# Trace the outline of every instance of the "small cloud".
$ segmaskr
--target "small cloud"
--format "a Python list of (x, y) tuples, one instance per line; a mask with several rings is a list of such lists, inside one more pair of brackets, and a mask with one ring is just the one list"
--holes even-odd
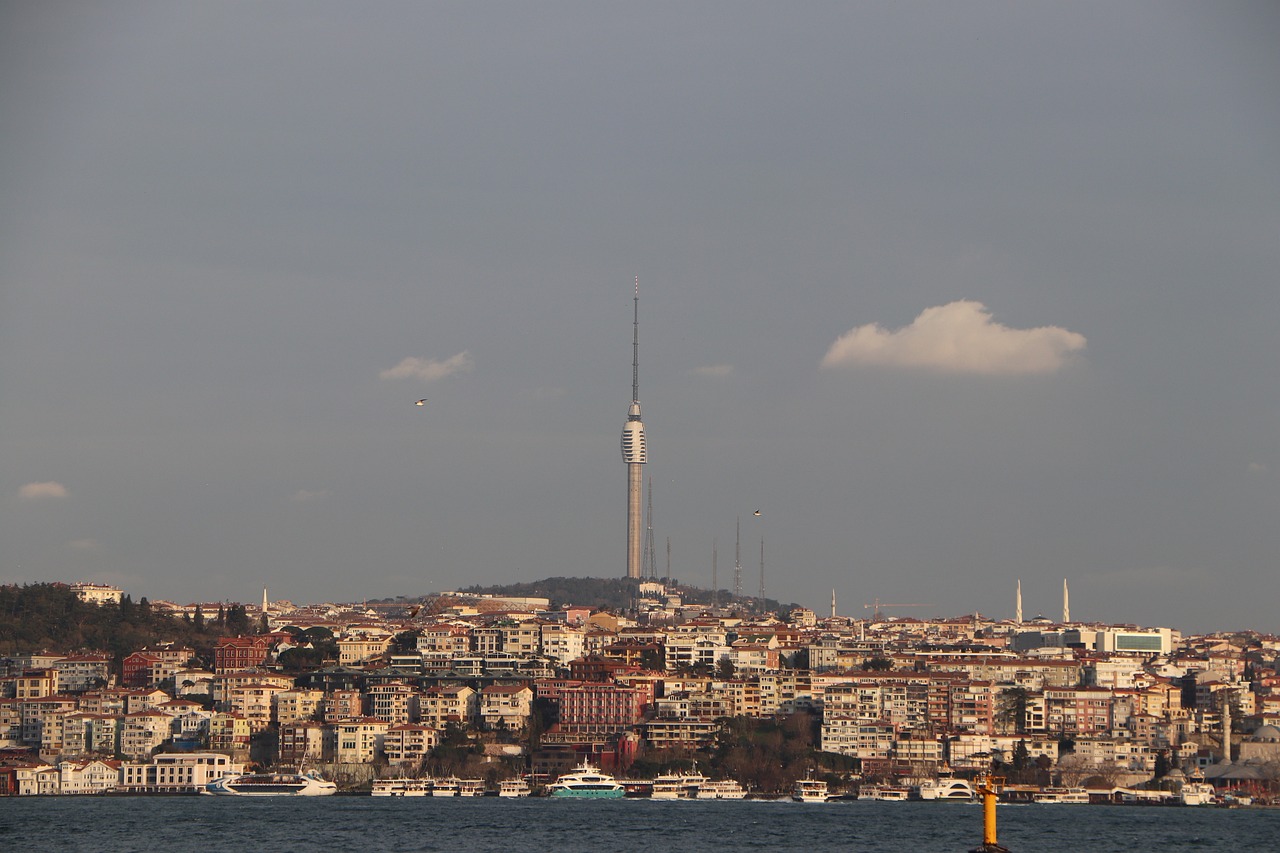
[(300, 489), (291, 496), (291, 500), (295, 502), (309, 502), (323, 499), (331, 495), (331, 491), (326, 489), (318, 490), (310, 490)]
[(47, 482), (34, 482), (23, 485), (19, 491), (19, 498), (24, 501), (66, 498), (69, 494), (65, 486), (57, 482), (51, 481)]
[(1050, 373), (1062, 367), (1071, 353), (1084, 349), (1087, 340), (1083, 335), (1052, 326), (1029, 329), (1014, 329), (992, 321), (990, 311), (980, 302), (964, 300), (925, 309), (909, 326), (891, 332), (874, 323), (856, 327), (838, 338), (823, 358), (821, 367), (846, 367), (876, 365), (915, 368), (950, 373), (1001, 375)]
[(469, 371), (474, 367), (473, 361), (468, 351), (463, 351), (443, 361), (413, 357), (407, 357), (394, 367), (380, 372), (380, 379), (392, 379), (415, 378), (427, 382), (434, 381), (459, 372)]
[(691, 372), (695, 375), (705, 377), (716, 378), (725, 377), (731, 375), (733, 371), (733, 365), (723, 364), (717, 365), (710, 365), (694, 368)]
[(1268, 472), (1268, 467), (1265, 463), (1250, 462), (1248, 466), (1248, 471), (1252, 474), (1264, 474)]
[(73, 540), (67, 543), (68, 547), (74, 550), (81, 551), (94, 551), (99, 549), (101, 545), (98, 541), (90, 538)]

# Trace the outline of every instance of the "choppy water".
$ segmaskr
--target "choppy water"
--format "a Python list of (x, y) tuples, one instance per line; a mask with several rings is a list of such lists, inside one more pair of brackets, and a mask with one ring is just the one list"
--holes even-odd
[[(340, 797), (247, 799), (204, 797), (65, 797), (0, 799), (0, 850), (111, 853), (118, 851), (317, 853), (419, 851), (537, 853), (664, 853), (668, 851), (831, 851), (871, 853), (963, 853), (981, 842), (981, 807), (946, 803), (890, 803), (863, 801), (820, 804), (756, 801), (682, 802), (639, 800), (605, 801)], [(1028, 805), (999, 807), (999, 842), (1015, 853), (1113, 853), (1280, 849), (1280, 810), (1236, 810), (1160, 807)]]

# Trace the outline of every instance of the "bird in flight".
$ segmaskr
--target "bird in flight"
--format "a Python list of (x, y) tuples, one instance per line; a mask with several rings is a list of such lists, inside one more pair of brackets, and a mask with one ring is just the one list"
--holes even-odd
[(415, 405), (420, 407), (424, 406), (428, 399), (424, 398), (416, 401)]
[(761, 511), (757, 510), (754, 512), (754, 516), (760, 516), (762, 515)]

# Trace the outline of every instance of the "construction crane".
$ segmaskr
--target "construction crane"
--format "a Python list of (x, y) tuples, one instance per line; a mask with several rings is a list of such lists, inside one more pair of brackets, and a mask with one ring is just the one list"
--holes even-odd
[(864, 609), (869, 609), (873, 610), (873, 617), (877, 622), (883, 618), (881, 612), (882, 608), (932, 607), (936, 605), (929, 603), (882, 603), (877, 597), (872, 604), (864, 604)]

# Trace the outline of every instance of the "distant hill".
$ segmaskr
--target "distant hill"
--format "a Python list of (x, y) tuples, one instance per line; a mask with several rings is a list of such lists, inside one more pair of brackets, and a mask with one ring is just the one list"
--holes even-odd
[[(639, 594), (640, 580), (624, 578), (553, 577), (533, 582), (486, 586), (474, 585), (456, 591), (469, 594), (517, 597), (537, 597), (549, 599), (552, 607), (558, 609), (570, 604), (598, 609), (623, 610), (631, 608)], [(771, 598), (760, 599), (744, 596), (739, 603), (740, 609), (749, 612), (774, 612), (784, 614), (797, 607), (795, 603), (783, 604)], [(686, 604), (712, 604), (712, 591), (687, 585), (673, 584), (673, 588)], [(721, 589), (716, 599), (722, 607), (733, 609), (731, 592)]]

